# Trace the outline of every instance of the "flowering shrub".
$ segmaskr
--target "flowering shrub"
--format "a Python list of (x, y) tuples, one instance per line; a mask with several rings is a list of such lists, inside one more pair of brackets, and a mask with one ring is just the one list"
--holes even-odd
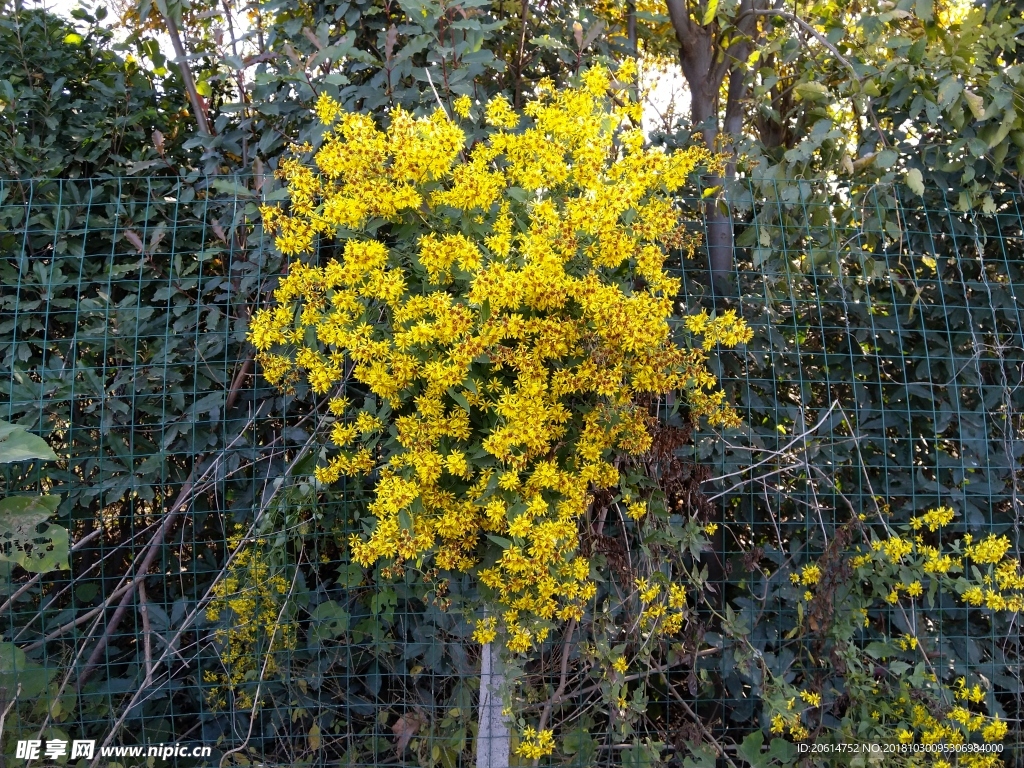
[[(694, 566), (719, 526), (698, 514), (682, 515), (664, 483), (682, 470), (667, 461), (684, 438), (653, 418), (654, 406), (669, 393), (682, 393), (690, 418), (725, 427), (739, 422), (706, 367), (705, 354), (716, 345), (736, 346), (751, 336), (736, 314), (693, 314), (675, 322), (677, 282), (664, 271), (664, 248), (687, 242), (669, 197), (699, 165), (720, 162), (701, 147), (669, 155), (643, 147), (636, 106), (622, 88), (632, 73), (628, 65), (615, 74), (595, 66), (579, 88), (556, 92), (545, 82), (521, 115), (500, 97), (481, 108), (488, 128), (474, 145), (443, 108), (421, 119), (395, 109), (386, 129), (322, 96), (316, 109), (326, 131), (319, 147), (301, 147), (279, 170), (290, 191), (288, 207), (262, 209), (277, 246), (295, 259), (274, 294), (274, 305), (256, 312), (249, 332), (266, 378), (285, 389), (305, 384), (327, 400), (331, 444), (314, 474), (325, 485), (345, 476), (367, 476), (374, 490), (363, 529), (348, 541), (352, 559), (387, 580), (414, 570), (436, 585), (441, 573), (474, 575), (486, 612), (474, 625), (477, 642), (501, 641), (514, 656), (528, 657), (566, 623), (565, 643), (580, 624), (578, 680), (588, 675), (604, 702), (603, 721), (563, 735), (563, 751), (585, 758), (588, 727), (613, 729), (619, 742), (634, 739), (632, 760), (656, 760), (664, 744), (637, 741), (649, 699), (642, 678), (690, 658), (689, 695), (715, 684), (695, 663), (700, 654), (728, 653), (734, 668), (750, 680), (761, 726), (775, 736), (771, 754), (791, 757), (782, 738), (881, 743), (963, 744), (1001, 741), (1007, 729), (980, 680), (966, 667), (942, 663), (942, 635), (931, 617), (936, 602), (955, 600), (962, 610), (1020, 611), (1024, 580), (1006, 537), (953, 537), (945, 532), (955, 513), (943, 506), (896, 525), (880, 510), (876, 526), (860, 514), (838, 529), (819, 560), (781, 573), (785, 604), (795, 610), (777, 632), (798, 653), (789, 673), (773, 673), (745, 618), (707, 593), (707, 572)], [(559, 695), (526, 684), (516, 695), (519, 756), (536, 761), (559, 747), (547, 716)], [(611, 507), (622, 513), (614, 529), (637, 543), (642, 556), (625, 569), (593, 551)], [(774, 575), (751, 559), (750, 594), (765, 600)], [(999, 755), (977, 751), (960, 756), (961, 765), (994, 766)], [(468, 121), (481, 107), (462, 97), (453, 103), (455, 115)], [(547, 700), (539, 723), (523, 714)], [(741, 749), (758, 751), (763, 735)], [(709, 615), (722, 636), (707, 632)]]
[[(991, 534), (978, 542), (969, 534), (949, 536), (943, 530), (955, 517), (952, 507), (939, 507), (910, 518), (904, 525), (889, 522), (887, 506), (879, 506), (878, 527), (867, 527), (867, 515), (860, 514), (835, 536), (836, 550), (788, 575), (792, 586), (803, 591), (798, 603), (800, 622), (817, 640), (819, 648), (828, 647), (836, 674), (841, 674), (842, 689), (819, 681), (806, 690), (780, 680), (766, 689), (765, 702), (771, 732), (801, 741), (831, 722), (835, 740), (896, 745), (964, 745), (1001, 742), (1007, 734), (1007, 722), (994, 713), (990, 695), (969, 670), (949, 663), (941, 649), (948, 640), (926, 612), (951, 599), (966, 608), (1019, 612), (1024, 605), (1024, 576), (1007, 537)], [(943, 768), (956, 764), (981, 768), (1001, 764), (998, 752), (977, 749), (956, 754), (929, 753), (927, 765)], [(841, 702), (845, 715), (839, 723), (826, 716)], [(905, 753), (912, 765), (928, 753)]]
[[(329, 98), (321, 97), (317, 113), (331, 128), (315, 157), (316, 171), (293, 158), (282, 165), (290, 194), (290, 211), (267, 207), (263, 218), (285, 254), (305, 253), (319, 234), (344, 240), (343, 258), (318, 267), (295, 262), (275, 293), (276, 307), (257, 312), (250, 333), (267, 379), (288, 385), (302, 372), (315, 392), (328, 394), (346, 377), (346, 362), (366, 393), (358, 404), (335, 392), (330, 399), (336, 454), (315, 473), (326, 484), (341, 476), (377, 472), (373, 530), (350, 541), (355, 559), (365, 566), (385, 560), (391, 573), (426, 556), (444, 570), (476, 570), (507, 610), (501, 625), (513, 651), (525, 651), (548, 633), (551, 621), (578, 617), (593, 593), (586, 560), (577, 556), (577, 523), (596, 489), (625, 486), (610, 457), (617, 451), (638, 455), (650, 447), (648, 399), (677, 390), (685, 390), (692, 413), (724, 426), (736, 421), (704, 364), (703, 351), (678, 345), (669, 322), (679, 281), (664, 274), (662, 242), (677, 231), (677, 215), (667, 197), (709, 154), (698, 149), (669, 156), (643, 148), (640, 131), (619, 129), (638, 115), (635, 103), (607, 111), (608, 71), (596, 67), (587, 74), (587, 87), (556, 94), (546, 89), (525, 109), (534, 125), (512, 133), (520, 118), (500, 98), (487, 105), (488, 122), (496, 129), (467, 153), (462, 130), (441, 111), (418, 120), (397, 109), (386, 133), (361, 114), (343, 114)], [(731, 314), (714, 320), (702, 314), (687, 325), (712, 343), (740, 343), (749, 331)], [(488, 563), (477, 547), (488, 534), (501, 553)], [(483, 622), (480, 641), (492, 639), (495, 622)], [(646, 511), (638, 499), (630, 513), (638, 517)]]
[[(346, 113), (329, 96), (320, 96), (316, 112), (326, 128), (320, 148), (302, 147), (278, 171), (289, 189), (288, 208), (264, 207), (262, 219), (282, 252), (293, 257), (314, 252), (317, 242), (336, 242), (340, 258), (292, 262), (274, 295), (275, 305), (255, 313), (249, 330), (265, 378), (284, 388), (302, 381), (329, 400), (332, 448), (314, 474), (325, 485), (345, 475), (373, 476), (372, 523), (349, 541), (353, 560), (389, 579), (411, 568), (475, 573), (492, 612), (476, 624), (475, 639), (483, 644), (501, 637), (511, 653), (526, 653), (545, 640), (558, 623), (580, 619), (596, 592), (591, 560), (580, 552), (580, 523), (599, 491), (624, 498), (630, 518), (640, 520), (657, 502), (619, 467), (624, 457), (644, 455), (652, 447), (652, 404), (669, 393), (682, 393), (691, 416), (723, 427), (739, 423), (705, 364), (706, 349), (743, 343), (751, 333), (735, 313), (695, 315), (682, 326), (673, 324), (679, 281), (664, 271), (665, 246), (685, 239), (671, 196), (699, 165), (720, 162), (703, 147), (668, 155), (645, 147), (639, 125), (640, 109), (624, 88), (634, 73), (631, 62), (612, 75), (599, 65), (585, 73), (582, 86), (557, 92), (546, 82), (519, 116), (501, 96), (485, 105), (486, 138), (468, 147), (463, 129), (441, 109), (421, 119), (395, 108), (385, 131), (366, 115)], [(643, 630), (670, 634), (681, 628), (686, 602), (685, 586), (639, 580)], [(526, 731), (519, 750), (536, 758), (554, 748), (550, 732)], [(460, 96), (453, 109), (464, 120), (478, 107)]]

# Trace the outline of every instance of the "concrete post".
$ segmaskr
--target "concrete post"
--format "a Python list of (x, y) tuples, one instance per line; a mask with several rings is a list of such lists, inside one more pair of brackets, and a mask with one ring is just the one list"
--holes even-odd
[(494, 642), (483, 645), (482, 653), (478, 715), (479, 729), (476, 745), (476, 768), (509, 768), (510, 740), (509, 719), (502, 714), (501, 688), (505, 680), (503, 664), (501, 660), (499, 647)]

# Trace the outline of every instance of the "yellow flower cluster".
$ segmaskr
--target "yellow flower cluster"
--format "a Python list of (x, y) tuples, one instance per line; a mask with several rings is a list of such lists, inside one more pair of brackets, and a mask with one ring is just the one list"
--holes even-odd
[(551, 754), (554, 750), (555, 744), (552, 730), (543, 730), (539, 731), (528, 725), (524, 730), (519, 744), (515, 753), (527, 759), (537, 759)]
[(816, 564), (809, 564), (804, 566), (800, 573), (794, 573), (790, 574), (790, 581), (794, 584), (806, 586), (813, 586), (819, 582), (821, 575), (821, 568)]
[(939, 528), (951, 522), (954, 516), (954, 510), (949, 507), (939, 507), (925, 513), (924, 515), (911, 518), (910, 523), (911, 527), (916, 530), (926, 526), (928, 530), (934, 532)]
[(980, 564), (995, 564), (1001, 562), (1012, 544), (1006, 536), (998, 536), (991, 534), (981, 542), (974, 544), (972, 535), (968, 534), (964, 538), (966, 546), (965, 551), (965, 556)]
[[(722, 427), (739, 424), (706, 366), (705, 350), (675, 338), (671, 321), (680, 281), (664, 272), (664, 242), (679, 226), (670, 196), (700, 164), (721, 163), (703, 147), (669, 154), (644, 147), (632, 126), (638, 107), (623, 90), (610, 101), (611, 72), (594, 66), (580, 88), (557, 91), (545, 82), (520, 116), (500, 97), (485, 106), (489, 136), (467, 148), (463, 132), (442, 110), (418, 120), (396, 109), (386, 130), (321, 98), (316, 111), (328, 130), (310, 168), (294, 157), (280, 165), (290, 196), (289, 209), (264, 208), (264, 225), (287, 255), (311, 252), (316, 238), (334, 238), (342, 257), (317, 265), (293, 261), (274, 294), (275, 305), (255, 313), (248, 332), (266, 379), (286, 388), (304, 379), (316, 394), (330, 395), (335, 453), (315, 474), (325, 484), (347, 475), (374, 473), (373, 530), (350, 538), (353, 561), (367, 567), (380, 562), (395, 574), (408, 564), (475, 573), (500, 605), (501, 615), (478, 623), (475, 638), (488, 643), (501, 633), (513, 652), (524, 652), (545, 639), (556, 622), (579, 617), (596, 592), (589, 560), (578, 554), (579, 525), (596, 491), (625, 484), (612, 458), (649, 451), (653, 418), (644, 402), (673, 390), (685, 393), (692, 416)], [(730, 312), (690, 327), (708, 349), (715, 344), (735, 345), (751, 337), (742, 319)], [(680, 627), (682, 619), (661, 616), (682, 599), (673, 592), (667, 601), (647, 605), (646, 623)], [(340, 395), (348, 372), (347, 392), (364, 400), (358, 408)], [(629, 513), (638, 521), (647, 510), (639, 501)], [(472, 105), (460, 100), (455, 113), (467, 115)]]
[[(249, 692), (236, 690), (247, 681), (271, 677), (277, 670), (275, 655), (296, 648), (296, 627), (293, 622), (282, 619), (281, 610), (287, 596), (289, 584), (283, 575), (273, 572), (262, 553), (265, 542), (258, 541), (239, 552), (226, 575), (214, 588), (214, 598), (205, 612), (209, 622), (219, 622), (226, 614), (230, 622), (213, 631), (225, 672), (203, 671), (204, 682), (215, 684), (206, 694), (211, 705), (218, 709), (227, 709), (226, 693), (232, 690), (236, 695), (235, 707), (247, 709), (257, 704)], [(241, 542), (236, 538), (228, 542), (234, 549)]]
[[(991, 534), (978, 541), (971, 535), (954, 536), (945, 531), (938, 533), (956, 517), (951, 507), (939, 507), (912, 518), (907, 525), (886, 524), (886, 535), (880, 539), (863, 527), (866, 538), (849, 561), (863, 590), (853, 590), (847, 598), (869, 627), (869, 609), (877, 606), (879, 597), (892, 606), (905, 599), (930, 601), (937, 592), (957, 594), (965, 605), (997, 611), (1018, 612), (1024, 609), (1024, 580), (1019, 559), (1011, 553), (1012, 545), (1006, 536)], [(984, 704), (988, 695), (980, 684), (969, 685), (963, 676), (954, 682), (943, 682), (931, 667), (932, 647), (936, 642), (932, 625), (920, 623), (917, 632), (891, 640), (897, 648), (916, 657), (917, 682), (900, 679), (897, 700), (892, 691), (882, 695), (893, 699), (885, 708), (886, 715), (871, 714), (878, 727), (877, 738), (893, 737), (904, 743), (940, 744), (963, 744), (970, 740), (1001, 741), (1007, 733), (1007, 723), (982, 711), (975, 711), (970, 707)], [(963, 753), (958, 764), (984, 768), (1001, 764), (996, 753)], [(881, 703), (873, 698), (883, 686), (876, 685), (861, 703), (872, 705)], [(957, 701), (953, 707), (928, 706), (927, 701)], [(772, 722), (788, 728), (789, 720), (783, 718)], [(871, 665), (878, 664), (878, 656), (864, 660)], [(801, 574), (792, 574), (791, 579), (798, 584)], [(936, 544), (927, 543), (925, 536), (932, 537)]]
[(718, 345), (733, 347), (750, 341), (753, 336), (753, 330), (746, 325), (742, 319), (737, 316), (735, 310), (728, 310), (721, 315), (713, 318), (709, 316), (705, 309), (699, 314), (688, 316), (685, 321), (686, 327), (691, 333), (703, 336), (703, 345), (705, 350), (709, 350)]
[[(798, 742), (809, 737), (810, 732), (803, 724), (801, 718), (802, 712), (796, 710), (796, 697), (792, 696), (785, 702), (786, 706), (785, 711), (774, 713), (770, 718), (770, 731), (775, 734), (782, 735), (788, 730), (790, 737)], [(820, 706), (820, 694), (811, 694), (818, 697), (819, 703), (811, 706)], [(804, 699), (805, 692), (801, 692), (801, 699)]]
[(640, 627), (642, 631), (668, 636), (678, 633), (682, 628), (686, 618), (686, 588), (684, 584), (670, 583), (667, 589), (660, 584), (641, 577), (634, 581), (641, 604)]
[[(905, 581), (895, 580), (887, 586), (886, 601), (894, 605), (899, 602), (901, 592), (912, 598), (922, 597), (926, 582), (953, 589), (959, 593), (962, 601), (968, 605), (992, 610), (1018, 612), (1024, 609), (1024, 579), (1018, 559), (1007, 555), (1012, 545), (1007, 537), (991, 534), (975, 544), (972, 534), (962, 536), (963, 556), (956, 556), (957, 548), (944, 553), (941, 547), (927, 544), (920, 533), (908, 538), (892, 533), (886, 540), (872, 540), (869, 550), (850, 558), (853, 568), (868, 568), (877, 576), (897, 567), (918, 577)], [(930, 530), (936, 530), (951, 521), (954, 512), (949, 508), (940, 507), (910, 520), (910, 527), (916, 531), (926, 527)], [(973, 561), (975, 567), (988, 566), (980, 581), (972, 581), (964, 564), (965, 557)], [(880, 584), (884, 582), (865, 573), (864, 577)], [(954, 581), (951, 574), (964, 574)]]

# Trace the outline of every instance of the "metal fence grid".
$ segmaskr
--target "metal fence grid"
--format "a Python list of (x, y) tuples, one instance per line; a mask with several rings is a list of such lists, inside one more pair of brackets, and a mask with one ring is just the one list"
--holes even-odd
[[(285, 397), (260, 379), (244, 337), (247, 320), (284, 266), (256, 225), (256, 204), (272, 187), (226, 178), (128, 178), (0, 183), (0, 353), (3, 363), (1, 418), (27, 426), (50, 442), (61, 461), (7, 467), (4, 493), (59, 493), (58, 521), (72, 532), (71, 569), (36, 577), (9, 567), (0, 584), (2, 750), (11, 765), (17, 739), (95, 739), (98, 745), (193, 743), (212, 746), (211, 758), (173, 757), (156, 765), (470, 765), (479, 658), (468, 625), (445, 607), (461, 586), (425, 605), (411, 602), (407, 585), (375, 592), (345, 554), (345, 537), (364, 490), (340, 486), (323, 495), (307, 482), (317, 454), (319, 409), (303, 389)], [(738, 310), (756, 332), (747, 348), (714, 357), (715, 368), (745, 427), (727, 434), (695, 433), (691, 459), (711, 475), (703, 490), (725, 523), (717, 533), (717, 581), (769, 664), (782, 676), (799, 650), (756, 614), (792, 612), (782, 603), (757, 605), (737, 591), (754, 558), (804, 561), (817, 555), (849, 514), (884, 504), (901, 519), (942, 503), (956, 508), (958, 531), (1007, 533), (1019, 551), (1024, 355), (1020, 292), (1024, 290), (1023, 197), (1006, 196), (991, 216), (925, 209), (875, 189), (852, 224), (836, 224), (828, 200), (740, 198), (735, 295), (716, 302)], [(662, 731), (645, 734), (670, 745), (692, 735), (683, 707), (691, 708), (720, 738), (740, 740), (759, 716), (759, 704), (727, 649), (662, 678), (690, 696), (653, 702)], [(1020, 625), (940, 602), (942, 654), (992, 681), (992, 701), (1011, 725), (1004, 762), (1013, 765), (1021, 739)], [(699, 254), (679, 261), (686, 311), (717, 305)], [(581, 684), (553, 718), (561, 734), (587, 726), (587, 687)], [(623, 756), (603, 750), (575, 764), (615, 765)], [(536, 672), (556, 679), (559, 650), (549, 652)], [(111, 758), (123, 765), (147, 764), (144, 758)]]

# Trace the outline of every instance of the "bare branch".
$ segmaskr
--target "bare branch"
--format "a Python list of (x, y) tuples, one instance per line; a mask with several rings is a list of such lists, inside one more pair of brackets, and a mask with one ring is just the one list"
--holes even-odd
[(212, 135), (204, 102), (197, 89), (194, 77), (188, 62), (188, 56), (183, 44), (178, 28), (170, 14), (164, 14), (162, 8), (159, 13), (165, 24), (176, 55), (176, 62), (179, 68), (199, 130), (206, 135)]

